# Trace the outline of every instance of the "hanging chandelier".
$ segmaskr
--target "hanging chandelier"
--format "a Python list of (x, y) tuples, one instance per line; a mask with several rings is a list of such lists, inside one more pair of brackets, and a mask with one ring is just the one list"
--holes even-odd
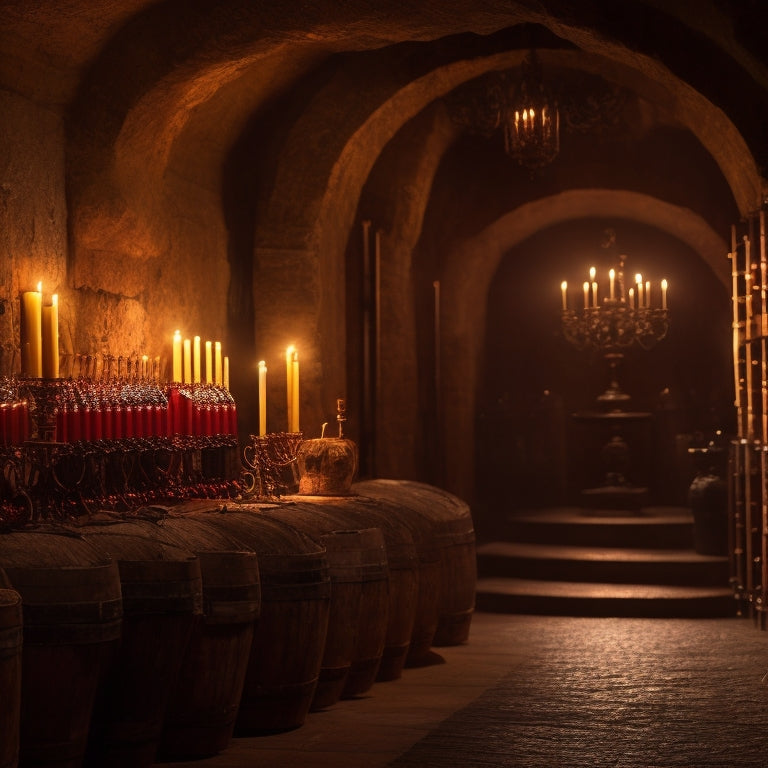
[(545, 90), (543, 83), (541, 65), (533, 48), (524, 59), (521, 66), (521, 78), (516, 88), (511, 91), (509, 101), (504, 107), (501, 115), (506, 152), (521, 165), (530, 169), (538, 169), (552, 162), (559, 152), (559, 140), (560, 122), (558, 106), (555, 98)]

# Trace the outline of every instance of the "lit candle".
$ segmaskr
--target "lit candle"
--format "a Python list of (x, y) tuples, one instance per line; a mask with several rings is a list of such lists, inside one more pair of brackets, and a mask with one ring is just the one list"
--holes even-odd
[(635, 293), (634, 288), (630, 287), (628, 292), (629, 300), (629, 307), (634, 310), (634, 295)]
[(52, 294), (51, 305), (42, 307), (42, 377), (47, 378), (59, 378), (59, 344), (58, 321), (58, 294)]
[(215, 383), (217, 386), (221, 386), (223, 382), (222, 352), (221, 342), (216, 340), (214, 343), (214, 359), (215, 379)]
[(142, 366), (141, 375), (143, 380), (147, 380), (149, 377), (149, 360), (148, 355), (144, 354), (142, 357)]
[(40, 378), (42, 374), (42, 284), (38, 282), (37, 291), (29, 291), (22, 293), (21, 302), (22, 307), (21, 320), (21, 335), (22, 375), (32, 378)]
[(206, 384), (213, 384), (213, 366), (212, 341), (206, 341), (205, 344), (206, 366)]
[(175, 383), (180, 383), (182, 379), (182, 341), (180, 331), (176, 330), (173, 337), (172, 373), (173, 375), (172, 381)]
[(598, 306), (598, 285), (596, 281), (592, 283), (592, 288), (593, 304), (594, 308)]
[(188, 384), (192, 382), (192, 370), (191, 347), (191, 340), (187, 338), (183, 340), (183, 383)]
[(266, 380), (267, 368), (264, 360), (258, 362), (258, 386), (259, 408), (259, 435), (266, 435)]
[(193, 339), (193, 356), (192, 360), (193, 364), (193, 383), (201, 383), (201, 337), (196, 335)]
[(667, 309), (667, 293), (668, 283), (666, 279), (661, 280), (662, 304), (662, 309), (665, 310)]
[(644, 304), (643, 299), (643, 280), (641, 274), (636, 274), (635, 279), (637, 290), (637, 305), (638, 309), (642, 309)]
[(563, 311), (567, 310), (567, 281), (562, 281), (561, 285), (562, 299), (562, 307)]
[(615, 270), (610, 268), (609, 273), (609, 298), (614, 301), (615, 295)]
[(293, 418), (292, 414), (293, 402), (293, 376), (292, 363), (294, 350), (294, 346), (292, 345), (286, 349), (286, 381), (287, 391), (286, 395), (287, 401), (287, 423), (288, 421), (287, 431), (292, 431)]
[(229, 357), (224, 355), (223, 362), (223, 386), (226, 390), (230, 390), (230, 376)]
[(299, 419), (299, 370), (298, 353), (294, 349), (292, 361), (292, 374), (293, 378), (292, 385), (292, 410), (293, 426), (291, 431), (296, 432), (300, 432)]
[(589, 283), (585, 281), (583, 284), (584, 302), (584, 307), (586, 310), (589, 306)]
[(646, 281), (645, 286), (645, 295), (644, 299), (646, 308), (650, 308), (651, 304), (651, 285), (650, 281)]

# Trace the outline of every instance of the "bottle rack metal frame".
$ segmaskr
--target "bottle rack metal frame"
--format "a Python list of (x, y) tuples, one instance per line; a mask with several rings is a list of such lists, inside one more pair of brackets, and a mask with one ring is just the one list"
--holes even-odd
[(762, 629), (766, 629), (766, 613), (768, 609), (768, 421), (768, 252), (766, 248), (766, 212), (764, 208), (732, 227), (731, 242), (732, 308), (733, 365), (737, 436), (730, 442), (728, 464), (729, 545), (731, 582), (741, 613), (751, 616)]

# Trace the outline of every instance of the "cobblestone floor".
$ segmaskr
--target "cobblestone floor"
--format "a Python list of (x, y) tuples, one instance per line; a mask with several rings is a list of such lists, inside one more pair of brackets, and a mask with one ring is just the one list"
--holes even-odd
[(604, 768), (611, 765), (626, 768), (766, 768), (768, 764), (768, 686), (761, 680), (768, 670), (768, 632), (759, 631), (748, 619), (626, 619), (476, 614), (468, 644), (437, 650), (434, 665), (405, 670), (401, 680), (376, 684), (367, 696), (340, 702), (327, 710), (310, 714), (304, 726), (292, 732), (265, 737), (234, 739), (230, 747), (213, 759), (164, 765), (191, 768), (281, 768), (289, 765), (304, 768), (490, 768)]

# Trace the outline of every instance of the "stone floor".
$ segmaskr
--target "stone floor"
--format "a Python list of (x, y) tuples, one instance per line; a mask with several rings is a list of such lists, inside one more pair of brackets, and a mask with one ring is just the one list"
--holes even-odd
[(768, 687), (761, 681), (768, 669), (768, 635), (745, 618), (669, 619), (578, 618), (475, 613), (470, 640), (466, 645), (438, 649), (432, 665), (406, 670), (400, 680), (376, 684), (367, 695), (309, 715), (305, 725), (289, 733), (233, 740), (229, 748), (214, 758), (166, 765), (187, 768), (280, 768), (293, 765), (303, 768), (370, 768), (391, 765), (397, 768), (430, 768), (438, 766), (516, 766), (544, 768), (612, 765), (639, 768), (671, 766), (735, 768), (768, 766)]

